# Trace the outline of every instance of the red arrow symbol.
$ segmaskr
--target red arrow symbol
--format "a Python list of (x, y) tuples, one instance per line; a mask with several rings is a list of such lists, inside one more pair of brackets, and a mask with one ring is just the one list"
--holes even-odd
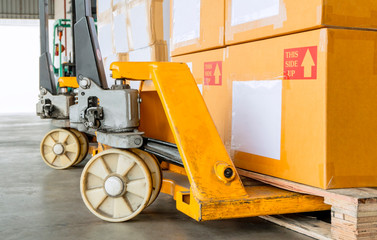
[(301, 65), (301, 67), (304, 67), (304, 76), (305, 78), (309, 78), (312, 77), (312, 67), (315, 66), (315, 63), (309, 50), (308, 48), (305, 56)]
[(214, 73), (215, 81), (215, 85), (220, 85), (220, 79), (221, 73), (218, 63), (216, 63), (216, 67)]

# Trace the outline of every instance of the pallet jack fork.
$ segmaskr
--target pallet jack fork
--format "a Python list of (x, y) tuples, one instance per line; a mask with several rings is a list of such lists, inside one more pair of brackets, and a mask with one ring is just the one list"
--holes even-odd
[(182, 63), (163, 63), (157, 62), (149, 63), (115, 62), (110, 67), (114, 79), (143, 80), (152, 80), (161, 101), (181, 157), (190, 185), (189, 189), (179, 185), (174, 180), (164, 179), (162, 191), (175, 196), (177, 209), (194, 219), (198, 221), (233, 218), (247, 217), (288, 213), (327, 210), (331, 207), (323, 203), (323, 198), (309, 195), (305, 195), (286, 191), (270, 186), (244, 186), (223, 144), (194, 79), (187, 65)]

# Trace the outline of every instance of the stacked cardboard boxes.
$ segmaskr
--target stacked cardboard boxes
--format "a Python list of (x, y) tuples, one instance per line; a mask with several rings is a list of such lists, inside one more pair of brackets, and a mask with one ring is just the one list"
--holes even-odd
[(191, 1), (183, 0), (170, 0), (171, 5), (170, 9), (170, 34), (170, 49), (171, 56), (173, 56), (222, 47), (224, 46), (224, 30), (225, 0), (189, 0)]
[[(225, 17), (223, 23), (225, 28), (223, 45), (211, 40), (209, 46), (205, 37), (197, 39), (194, 43), (185, 47), (174, 46), (175, 28), (171, 29), (172, 54), (174, 62), (185, 62), (190, 66), (198, 84), (203, 84), (202, 88), (203, 96), (221, 137), (237, 167), (321, 188), (377, 187), (377, 115), (375, 110), (377, 106), (377, 39), (377, 2), (370, 0), (353, 1), (319, 0), (302, 1), (284, 0), (251, 1), (245, 0), (226, 0), (224, 4)], [(221, 7), (215, 6), (211, 8), (201, 8), (200, 17), (205, 10), (205, 17), (200, 19), (199, 35), (214, 30), (203, 27), (208, 25), (208, 19), (222, 15)], [(172, 26), (179, 9), (190, 9), (188, 6), (175, 9), (172, 5)], [(172, 0), (172, 4), (178, 2), (190, 5), (189, 1)], [(205, 0), (196, 1), (203, 5)]]
[(360, 0), (356, 1), (348, 0), (343, 1), (333, 0), (311, 0), (307, 1), (287, 0), (266, 0), (260, 1), (238, 0), (226, 0), (226, 21), (225, 19), (226, 30), (225, 37), (227, 45), (259, 39), (264, 39), (270, 37), (326, 27), (368, 28), (373, 29), (377, 29), (377, 4), (372, 0)]
[[(166, 40), (164, 39), (163, 0), (102, 0), (97, 2), (98, 22), (98, 36), (102, 54), (104, 58), (105, 71), (107, 76), (110, 74), (109, 69), (111, 63), (115, 61), (168, 61), (168, 52)], [(110, 78), (108, 81), (112, 81)]]

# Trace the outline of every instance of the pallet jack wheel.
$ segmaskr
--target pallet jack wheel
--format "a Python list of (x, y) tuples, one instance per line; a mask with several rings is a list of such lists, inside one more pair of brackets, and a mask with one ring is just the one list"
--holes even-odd
[(162, 171), (159, 163), (155, 156), (139, 149), (130, 149), (130, 151), (138, 155), (147, 165), (150, 171), (152, 176), (153, 188), (150, 200), (149, 201), (148, 206), (152, 204), (158, 196), (160, 192), (162, 184)]
[(67, 130), (63, 129), (54, 129), (45, 135), (41, 143), (40, 148), (41, 155), (46, 164), (52, 168), (57, 169), (65, 169), (75, 164), (80, 154), (80, 143), (78, 139), (75, 134)]
[(121, 222), (129, 220), (136, 216), (148, 205), (152, 191), (152, 179), (151, 174), (147, 166), (142, 159), (135, 154), (128, 151), (117, 149), (108, 149), (92, 157), (86, 165), (82, 173), (80, 181), (80, 190), (84, 203), (91, 212), (98, 217), (106, 221), (113, 222)]
[(78, 158), (74, 164), (75, 165), (77, 165), (83, 161), (87, 155), (89, 147), (89, 141), (87, 135), (75, 129), (70, 129), (71, 133), (72, 131), (78, 139), (80, 144), (80, 154)]

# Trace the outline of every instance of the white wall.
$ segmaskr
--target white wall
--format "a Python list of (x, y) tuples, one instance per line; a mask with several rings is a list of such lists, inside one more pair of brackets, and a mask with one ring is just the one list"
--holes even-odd
[(0, 23), (0, 94), (0, 113), (24, 113), (35, 112), (35, 106), (38, 100), (39, 76), (39, 63), (40, 49), (39, 20), (1, 20)]

